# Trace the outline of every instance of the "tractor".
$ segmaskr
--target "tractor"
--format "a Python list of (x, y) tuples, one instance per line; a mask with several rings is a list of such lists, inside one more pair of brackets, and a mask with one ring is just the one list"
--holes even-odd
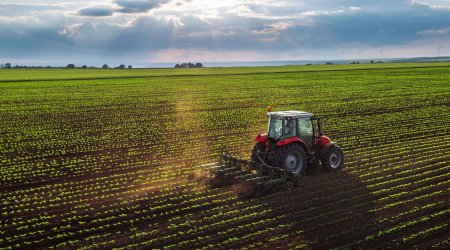
[(323, 134), (321, 130), (321, 118), (313, 116), (313, 114), (300, 111), (282, 111), (278, 112), (268, 112), (269, 121), (267, 134), (258, 134), (256, 137), (256, 143), (252, 151), (251, 160), (256, 163), (267, 164), (292, 172), (296, 175), (301, 175), (308, 165), (321, 161), (325, 170), (333, 172), (341, 169), (344, 162), (344, 156), (342, 150), (335, 142), (331, 142), (330, 138)]
[(198, 182), (206, 182), (213, 186), (221, 186), (232, 185), (246, 191), (238, 193), (247, 196), (259, 196), (276, 186), (284, 186), (290, 188), (298, 187), (300, 183), (300, 177), (308, 166), (321, 164), (326, 171), (333, 172), (339, 171), (342, 167), (344, 162), (344, 155), (341, 148), (321, 131), (322, 118), (315, 116), (311, 113), (299, 111), (283, 111), (273, 112), (269, 111), (267, 115), (269, 119), (267, 133), (256, 135), (256, 143), (253, 148), (250, 161), (224, 153), (219, 162), (202, 165), (200, 174), (194, 175)]

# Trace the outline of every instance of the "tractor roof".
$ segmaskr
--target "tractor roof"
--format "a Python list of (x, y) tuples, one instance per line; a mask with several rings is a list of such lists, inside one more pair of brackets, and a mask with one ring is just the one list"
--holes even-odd
[(300, 111), (290, 110), (292, 111), (282, 111), (272, 112), (268, 112), (268, 116), (272, 118), (281, 119), (289, 118), (293, 119), (298, 118), (312, 117), (314, 115), (311, 113)]

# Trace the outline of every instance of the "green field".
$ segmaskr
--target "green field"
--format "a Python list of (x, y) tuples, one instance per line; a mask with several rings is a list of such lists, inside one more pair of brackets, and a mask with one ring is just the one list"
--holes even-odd
[[(0, 221), (0, 249), (39, 248), (63, 249), (68, 248), (90, 249), (97, 248), (168, 248), (179, 249), (210, 248), (214, 249), (295, 248), (450, 248), (450, 218), (450, 63), (415, 63), (411, 64), (386, 64), (180, 69), (89, 70), (76, 69), (0, 70)], [(303, 110), (325, 117), (324, 132), (341, 145), (347, 158), (344, 168), (339, 173), (330, 173), (317, 169), (307, 172), (298, 189), (274, 193), (253, 200), (237, 196), (230, 187), (212, 188), (188, 181), (187, 176), (198, 169), (201, 164), (217, 161), (222, 151), (248, 158), (256, 135), (267, 128), (266, 108), (269, 104), (276, 110)]]
[(450, 66), (450, 62), (425, 62), (421, 63), (405, 63), (401, 64), (397, 63), (366, 64), (356, 65), (316, 65), (302, 66), (266, 67), (223, 67), (210, 68), (172, 69), (166, 69), (162, 68), (156, 69), (67, 69), (23, 69), (5, 70), (0, 73), (0, 81), (10, 81), (63, 80), (73, 79), (74, 80), (84, 79), (127, 78), (139, 78), (158, 77), (177, 76), (208, 75), (234, 75), (257, 74), (280, 73), (291, 73), (325, 71), (339, 71), (354, 70), (377, 69), (412, 68), (437, 67), (441, 67)]

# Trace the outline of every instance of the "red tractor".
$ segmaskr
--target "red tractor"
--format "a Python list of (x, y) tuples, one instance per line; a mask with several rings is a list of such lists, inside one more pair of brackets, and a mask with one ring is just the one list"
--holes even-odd
[(277, 112), (268, 112), (269, 121), (267, 134), (260, 134), (256, 136), (256, 143), (253, 149), (251, 159), (253, 162), (265, 164), (292, 172), (296, 175), (301, 175), (309, 163), (321, 161), (325, 170), (334, 172), (340, 170), (344, 162), (344, 156), (340, 147), (328, 137), (321, 132), (321, 118), (313, 116), (313, 114), (300, 111), (281, 111)]
[(328, 171), (337, 171), (341, 169), (344, 162), (344, 156), (340, 147), (321, 132), (321, 118), (314, 116), (310, 113), (298, 111), (282, 111), (278, 112), (268, 112), (269, 121), (267, 134), (256, 135), (256, 143), (252, 151), (251, 160), (247, 160), (224, 153), (220, 162), (206, 164), (201, 166), (199, 175), (193, 174), (188, 178), (195, 178), (200, 182), (206, 182), (214, 186), (221, 186), (232, 185), (240, 190), (246, 190), (241, 194), (253, 196), (258, 196), (275, 186), (283, 185), (289, 188), (293, 188), (299, 186), (301, 176), (308, 164), (321, 162), (323, 167)]

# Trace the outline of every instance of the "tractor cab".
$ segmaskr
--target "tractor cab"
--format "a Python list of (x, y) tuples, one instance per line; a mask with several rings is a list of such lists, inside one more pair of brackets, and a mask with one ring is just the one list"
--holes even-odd
[(267, 134), (269, 139), (274, 142), (278, 142), (287, 139), (295, 137), (300, 138), (304, 143), (307, 148), (313, 147), (314, 139), (313, 114), (305, 112), (297, 111), (283, 111), (279, 112), (269, 112), (268, 115), (269, 119), (268, 130)]

